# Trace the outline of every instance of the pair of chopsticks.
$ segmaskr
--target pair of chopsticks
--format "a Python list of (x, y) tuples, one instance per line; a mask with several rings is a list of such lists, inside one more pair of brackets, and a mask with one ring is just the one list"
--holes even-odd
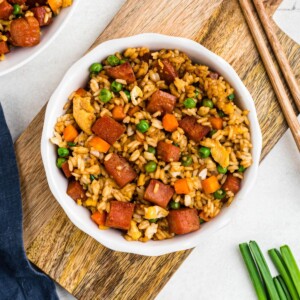
[[(277, 70), (270, 54), (262, 33), (256, 20), (251, 6), (249, 2), (251, 0), (239, 0), (243, 12), (256, 45), (261, 57), (270, 80), (277, 97), (283, 113), (299, 150), (300, 152), (300, 125), (297, 119), (297, 116), (294, 111), (284, 87), (284, 85)], [(265, 10), (262, 0), (253, 0), (257, 12), (261, 23), (267, 36), (276, 58), (279, 66), (283, 74), (289, 88), (295, 104), (300, 113), (300, 89), (292, 70), (275, 32), (271, 22)]]

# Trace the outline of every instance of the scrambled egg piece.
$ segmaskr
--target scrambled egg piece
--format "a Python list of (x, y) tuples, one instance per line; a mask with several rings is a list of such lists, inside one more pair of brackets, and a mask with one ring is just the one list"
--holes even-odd
[(76, 94), (73, 100), (73, 115), (76, 122), (81, 129), (88, 134), (92, 134), (91, 128), (96, 118), (95, 116), (94, 109), (91, 104), (90, 102), (90, 98), (88, 97), (81, 97), (77, 95)]
[(149, 207), (145, 207), (145, 213), (144, 218), (147, 219), (151, 219), (162, 218), (167, 216), (169, 212), (168, 211), (164, 209), (159, 206), (153, 206)]
[(220, 165), (224, 168), (228, 167), (229, 165), (229, 153), (224, 146), (221, 145), (219, 141), (207, 138), (202, 143), (201, 141), (201, 145), (211, 148), (211, 154), (214, 160)]
[(138, 98), (143, 97), (143, 93), (141, 89), (137, 86), (133, 86), (135, 87), (131, 90), (130, 94), (131, 96), (131, 100), (134, 105), (138, 105), (139, 104), (138, 99)]
[(130, 228), (127, 233), (133, 240), (137, 240), (141, 237), (142, 233), (139, 230), (137, 226), (135, 221), (131, 220), (130, 227)]

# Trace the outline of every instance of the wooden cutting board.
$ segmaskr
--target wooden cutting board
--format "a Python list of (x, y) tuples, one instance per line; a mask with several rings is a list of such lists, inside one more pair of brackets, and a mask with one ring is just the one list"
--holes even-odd
[[(19, 166), (23, 201), (25, 247), (29, 258), (32, 262), (75, 296), (80, 299), (153, 299), (192, 250), (157, 257), (146, 257), (110, 251), (76, 228), (69, 220), (49, 190), (45, 176), (40, 153), (40, 141), (45, 109), (43, 108), (15, 144)], [(235, 69), (251, 93), (255, 102), (263, 135), (263, 157), (269, 152), (287, 128), (275, 96), (238, 4), (237, 0), (171, 0), (128, 0), (92, 47), (106, 40), (146, 32), (154, 32), (190, 38), (202, 44), (228, 61)], [(300, 48), (278, 29), (278, 35), (296, 75), (300, 77)], [(281, 0), (266, 1), (269, 15), (274, 12)]]

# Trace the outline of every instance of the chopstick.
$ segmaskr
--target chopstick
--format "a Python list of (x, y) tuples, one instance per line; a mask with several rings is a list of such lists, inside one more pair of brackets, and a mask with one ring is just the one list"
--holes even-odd
[(251, 7), (248, 0), (239, 0), (239, 2), (252, 35), (263, 62), (268, 75), (279, 102), (282, 111), (294, 138), (294, 139), (299, 151), (300, 151), (300, 125), (297, 119), (297, 117), (290, 102), (279, 74), (275, 66), (264, 39), (262, 34), (253, 14)]
[(266, 12), (264, 4), (261, 0), (253, 0), (257, 12), (261, 22), (264, 28), (264, 30), (268, 38), (270, 44), (276, 57), (278, 63), (287, 83), (289, 87), (295, 103), (299, 112), (300, 112), (300, 87), (298, 84), (287, 58), (279, 41), (275, 32), (272, 24), (269, 17)]

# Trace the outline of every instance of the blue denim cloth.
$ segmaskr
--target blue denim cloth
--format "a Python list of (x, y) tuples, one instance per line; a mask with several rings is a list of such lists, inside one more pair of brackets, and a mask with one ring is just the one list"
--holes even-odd
[(58, 298), (53, 281), (44, 274), (34, 270), (27, 259), (24, 251), (22, 231), (22, 209), (19, 177), (14, 150), (13, 144), (4, 116), (1, 104), (0, 105), (0, 300), (57, 300)]

